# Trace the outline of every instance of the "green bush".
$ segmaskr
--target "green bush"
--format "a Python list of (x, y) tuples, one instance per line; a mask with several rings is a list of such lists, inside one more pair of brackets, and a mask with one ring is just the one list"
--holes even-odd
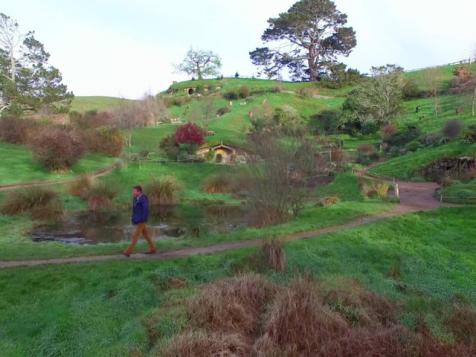
[(473, 124), (469, 126), (468, 127), (464, 132), (464, 140), (468, 143), (476, 143), (476, 124)]
[(223, 95), (224, 98), (228, 100), (235, 100), (239, 99), (240, 95), (237, 91), (233, 90), (232, 90), (225, 92)]
[(218, 116), (222, 116), (232, 111), (231, 110), (229, 107), (222, 107), (217, 110), (217, 114)]
[(340, 110), (328, 109), (321, 112), (311, 117), (309, 124), (311, 132), (316, 135), (320, 134), (324, 134), (329, 135), (336, 134), (340, 125), (340, 119), (342, 114)]
[(244, 85), (245, 86), (241, 86), (239, 90), (239, 97), (243, 99), (245, 99), (249, 97), (250, 95), (250, 91), (249, 87)]

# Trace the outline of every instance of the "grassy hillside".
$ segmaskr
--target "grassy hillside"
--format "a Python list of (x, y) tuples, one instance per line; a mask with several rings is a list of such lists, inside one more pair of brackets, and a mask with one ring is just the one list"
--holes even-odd
[(114, 163), (115, 159), (106, 157), (99, 155), (87, 155), (76, 164), (69, 172), (61, 173), (50, 172), (33, 160), (32, 153), (29, 149), (23, 146), (0, 143), (0, 156), (2, 159), (0, 162), (0, 185), (38, 181), (64, 179), (69, 179), (81, 174), (91, 173)]
[[(0, 349), (5, 356), (82, 355), (161, 355), (160, 348), (172, 337), (187, 327), (186, 306), (184, 299), (195, 295), (203, 284), (236, 274), (237, 267), (244, 267), (253, 251), (246, 249), (230, 253), (161, 262), (145, 261), (125, 261), (79, 266), (62, 266), (19, 269), (14, 271), (0, 271), (0, 323), (2, 330), (0, 337)], [(334, 283), (355, 279), (372, 292), (383, 295), (398, 305), (397, 318), (411, 329), (424, 323), (438, 336), (446, 340), (452, 338), (445, 320), (454, 301), (464, 301), (471, 305), (476, 306), (476, 254), (473, 248), (476, 226), (466, 223), (476, 220), (476, 209), (446, 209), (424, 214), (415, 214), (316, 239), (291, 243), (285, 247), (288, 259), (288, 268), (283, 274), (264, 270), (262, 274), (283, 285), (296, 274)], [(174, 288), (167, 285), (172, 277), (186, 282), (186, 288)]]
[(476, 144), (472, 144), (470, 145), (461, 141), (459, 141), (435, 147), (424, 148), (411, 153), (391, 159), (371, 169), (370, 172), (377, 175), (381, 175), (387, 177), (392, 177), (409, 180), (410, 179), (421, 179), (422, 181), (420, 170), (434, 161), (448, 157), (469, 156), (476, 156)]
[(85, 112), (90, 110), (105, 111), (112, 108), (116, 107), (124, 103), (130, 102), (134, 100), (113, 97), (101, 96), (76, 96), (73, 100), (71, 107), (71, 111)]

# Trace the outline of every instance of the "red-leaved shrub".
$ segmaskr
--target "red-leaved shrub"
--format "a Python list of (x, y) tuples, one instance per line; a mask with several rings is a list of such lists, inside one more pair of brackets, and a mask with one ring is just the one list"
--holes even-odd
[(187, 123), (179, 127), (176, 132), (175, 136), (177, 144), (201, 145), (205, 142), (204, 138), (206, 134), (200, 127), (195, 124), (191, 123)]

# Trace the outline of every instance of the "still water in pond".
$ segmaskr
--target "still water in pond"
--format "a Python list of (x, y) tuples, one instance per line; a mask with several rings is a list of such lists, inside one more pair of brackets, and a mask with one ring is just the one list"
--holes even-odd
[[(239, 206), (209, 205), (199, 206), (151, 207), (151, 216), (148, 224), (152, 235), (157, 240), (165, 240), (188, 236), (197, 237), (207, 234), (227, 233), (247, 226), (245, 211)], [(134, 228), (130, 221), (130, 214), (126, 211), (103, 213), (79, 213), (67, 216), (60, 221), (35, 227), (31, 235), (32, 239), (37, 242), (52, 241), (62, 242), (68, 244), (89, 244), (122, 242), (130, 239)]]

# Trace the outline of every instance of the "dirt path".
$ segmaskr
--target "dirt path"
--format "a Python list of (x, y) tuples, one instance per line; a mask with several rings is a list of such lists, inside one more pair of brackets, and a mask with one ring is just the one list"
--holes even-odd
[[(25, 188), (40, 187), (44, 187), (63, 184), (71, 183), (79, 179), (77, 178), (73, 178), (69, 179), (61, 180), (37, 181), (16, 184), (0, 185), (0, 192), (5, 191), (10, 191)], [(104, 176), (112, 172), (116, 168), (116, 164), (112, 164), (93, 173), (87, 175), (93, 178), (96, 178)]]
[[(285, 241), (292, 241), (315, 238), (323, 235), (357, 227), (414, 212), (433, 210), (441, 206), (440, 202), (433, 197), (433, 193), (438, 186), (434, 183), (426, 183), (398, 182), (400, 189), (400, 204), (395, 207), (392, 211), (382, 213), (371, 216), (358, 219), (345, 224), (324, 228), (316, 230), (296, 233), (280, 237)], [(186, 248), (157, 254), (153, 256), (142, 254), (136, 254), (128, 258), (118, 255), (95, 256), (51, 259), (43, 260), (11, 261), (0, 261), (0, 269), (49, 265), (88, 263), (95, 263), (108, 261), (125, 260), (161, 260), (216, 253), (250, 247), (259, 247), (262, 243), (261, 239), (251, 240), (223, 243), (205, 247), (191, 248)]]

